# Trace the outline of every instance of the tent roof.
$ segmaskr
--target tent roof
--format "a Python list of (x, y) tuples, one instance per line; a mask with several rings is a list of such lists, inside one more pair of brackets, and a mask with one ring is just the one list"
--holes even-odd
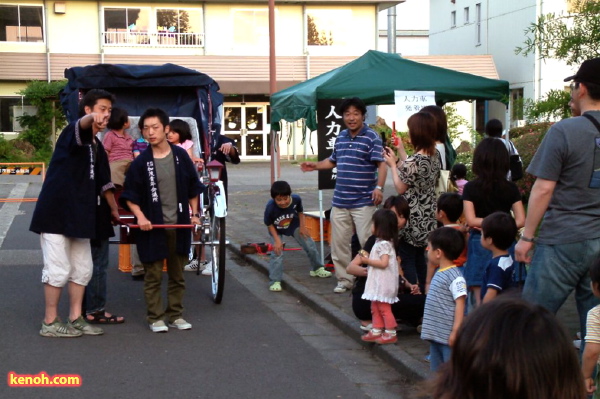
[(336, 99), (356, 96), (361, 98), (367, 105), (394, 104), (394, 90), (423, 91), (435, 91), (437, 104), (474, 99), (508, 101), (509, 85), (507, 81), (491, 79), (407, 60), (399, 55), (370, 50), (361, 57), (338, 68), (276, 93), (271, 96), (272, 120), (275, 125), (281, 120), (292, 122), (302, 118), (307, 119), (307, 126), (312, 130), (316, 130), (316, 108), (318, 99)]

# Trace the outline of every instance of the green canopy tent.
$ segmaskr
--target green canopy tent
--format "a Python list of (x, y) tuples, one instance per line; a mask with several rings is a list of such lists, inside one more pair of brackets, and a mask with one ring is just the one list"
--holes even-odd
[(450, 102), (475, 99), (494, 100), (507, 103), (509, 96), (509, 85), (507, 81), (491, 79), (407, 60), (398, 55), (371, 50), (362, 56), (347, 64), (271, 95), (272, 125), (275, 130), (279, 130), (279, 121), (284, 120), (291, 122), (304, 118), (310, 130), (316, 130), (317, 126), (316, 114), (317, 100), (346, 98), (355, 96), (359, 97), (368, 105), (394, 104), (394, 90), (435, 91), (436, 102), (441, 105)]

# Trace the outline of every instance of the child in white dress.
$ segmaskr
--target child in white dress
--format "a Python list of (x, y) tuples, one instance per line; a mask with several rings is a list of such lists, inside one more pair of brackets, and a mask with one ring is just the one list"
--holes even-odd
[(372, 326), (371, 331), (362, 337), (362, 341), (375, 342), (381, 344), (392, 344), (397, 342), (396, 331), (397, 324), (390, 305), (398, 301), (399, 271), (395, 249), (398, 233), (398, 223), (396, 215), (390, 210), (382, 209), (374, 212), (372, 230), (377, 239), (371, 253), (367, 255), (365, 250), (360, 252), (361, 262), (368, 265), (367, 279), (362, 299), (371, 300)]

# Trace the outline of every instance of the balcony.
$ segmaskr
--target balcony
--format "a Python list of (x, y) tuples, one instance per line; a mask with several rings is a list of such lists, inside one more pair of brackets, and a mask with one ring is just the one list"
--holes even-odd
[(163, 31), (154, 32), (136, 31), (131, 31), (125, 30), (117, 30), (102, 32), (103, 42), (105, 46), (114, 47), (146, 47), (166, 48), (170, 47), (201, 48), (204, 46), (204, 33), (182, 33)]

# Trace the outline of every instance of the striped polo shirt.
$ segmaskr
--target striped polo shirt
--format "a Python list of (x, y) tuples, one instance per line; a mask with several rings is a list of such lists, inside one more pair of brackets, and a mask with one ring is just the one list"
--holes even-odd
[(379, 135), (365, 124), (359, 133), (353, 139), (348, 130), (343, 130), (339, 135), (336, 140), (333, 152), (329, 160), (336, 164), (337, 173), (332, 205), (339, 208), (358, 208), (366, 206), (373, 206), (372, 194), (377, 184), (377, 176), (378, 162), (384, 162), (382, 141)]

